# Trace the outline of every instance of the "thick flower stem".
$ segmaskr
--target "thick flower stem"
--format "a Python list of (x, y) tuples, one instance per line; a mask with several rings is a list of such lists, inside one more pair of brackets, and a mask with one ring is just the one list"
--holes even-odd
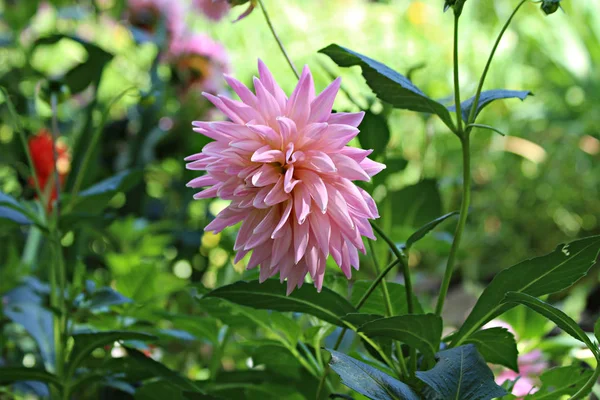
[[(519, 10), (528, 0), (522, 0), (517, 6), (506, 22), (498, 36), (491, 51), (478, 84), (477, 90), (475, 96), (474, 101), (469, 114), (468, 121), (469, 123), (473, 123), (475, 119), (476, 112), (477, 106), (479, 102), (483, 86), (493, 59), (500, 42), (503, 36), (513, 19), (516, 14)], [(467, 127), (466, 132), (469, 133), (473, 126)]]
[(467, 218), (470, 201), (471, 182), (470, 163), (470, 139), (467, 133), (461, 138), (463, 161), (463, 190), (462, 199), (458, 224), (455, 233), (447, 263), (445, 272), (436, 307), (436, 314), (441, 315), (444, 305), (445, 300), (449, 287), (457, 254)]
[(258, 2), (271, 32), (275, 39), (282, 53), (297, 79), (301, 78), (297, 70), (287, 52), (283, 44), (275, 30), (267, 11), (264, 5), (263, 0), (258, 0)]
[(454, 66), (453, 70), (454, 80), (454, 87), (455, 107), (457, 119), (457, 133), (459, 136), (463, 134), (462, 119), (462, 112), (460, 92), (459, 72), (458, 53), (458, 35), (459, 19), (460, 15), (455, 12), (454, 23), (454, 45), (453, 58)]
[[(377, 277), (371, 284), (360, 299), (356, 306), (356, 309), (359, 310), (364, 304), (375, 290), (379, 284), (392, 269), (402, 261), (396, 259), (389, 264), (383, 271), (381, 271)], [(319, 384), (316, 396), (317, 400), (319, 399), (321, 394), (328, 374), (330, 369), (329, 365), (327, 365), (324, 371)], [(339, 336), (334, 346), (333, 350), (338, 350), (348, 329), (347, 327), (344, 327)]]

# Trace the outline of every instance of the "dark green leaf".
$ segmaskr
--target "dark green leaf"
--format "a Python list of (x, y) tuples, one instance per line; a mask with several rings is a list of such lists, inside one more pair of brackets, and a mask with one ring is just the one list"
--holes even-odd
[(437, 181), (432, 179), (426, 179), (416, 184), (403, 188), (398, 191), (393, 191), (388, 194), (393, 205), (393, 213), (392, 217), (395, 226), (401, 226), (420, 227), (439, 217), (443, 213), (441, 196), (437, 185)]
[[(383, 315), (379, 315), (359, 313), (349, 314), (344, 317), (344, 320), (348, 322), (357, 328), (370, 322), (384, 318)], [(376, 343), (386, 355), (391, 355), (393, 348), (392, 340), (388, 337), (378, 337), (373, 339)], [(380, 361), (385, 363), (385, 361), (374, 347), (369, 344), (368, 342), (361, 338), (363, 344), (371, 356)]]
[(441, 339), (443, 324), (442, 320), (439, 316), (432, 314), (408, 314), (405, 315), (379, 319), (366, 323), (359, 328), (359, 332), (362, 332), (370, 337), (386, 337), (394, 339), (413, 347), (417, 348), (424, 356), (433, 358), (439, 349)]
[[(406, 290), (404, 285), (391, 282), (386, 282), (392, 305), (392, 310), (394, 315), (403, 315), (408, 313), (406, 301)], [(384, 297), (380, 288), (376, 288), (372, 293), (360, 309), (361, 314), (374, 314), (382, 316), (386, 315), (386, 309)], [(353, 284), (352, 289), (351, 300), (352, 304), (358, 304), (360, 299), (370, 286), (372, 281), (360, 280)], [(422, 314), (423, 310), (416, 296), (413, 296), (413, 304), (415, 309), (415, 313)]]
[(99, 289), (98, 289), (90, 296), (89, 301), (86, 305), (89, 309), (94, 310), (100, 308), (124, 304), (133, 302), (132, 300), (124, 296), (110, 287), (104, 287)]
[(515, 337), (507, 329), (499, 327), (492, 328), (478, 331), (471, 335), (465, 343), (471, 343), (475, 345), (480, 353), (488, 363), (498, 364), (509, 368), (517, 372), (519, 371), (517, 362), (518, 352)]
[(407, 239), (406, 243), (406, 247), (409, 248), (415, 243), (420, 240), (424, 237), (438, 225), (443, 222), (447, 219), (451, 217), (460, 214), (456, 211), (449, 213), (444, 215), (426, 224), (420, 228)]
[(83, 333), (75, 334), (73, 335), (74, 345), (69, 358), (68, 374), (72, 374), (95, 349), (107, 345), (112, 344), (116, 341), (127, 340), (150, 341), (158, 339), (154, 336), (143, 333), (124, 331), (104, 331), (106, 332)]
[(48, 383), (52, 384), (58, 387), (62, 386), (61, 382), (56, 376), (45, 371), (46, 370), (21, 367), (0, 367), (0, 384), (8, 384), (20, 381), (34, 381)]
[(415, 376), (429, 386), (436, 395), (435, 400), (487, 400), (506, 395), (506, 391), (495, 383), (493, 374), (482, 357), (477, 351), (475, 345), (469, 344), (440, 352), (436, 354), (437, 364), (430, 371), (417, 371)]
[(248, 282), (241, 281), (236, 283), (218, 288), (205, 295), (207, 297), (216, 297), (225, 299), (238, 304), (255, 308), (282, 311), (289, 311), (309, 314), (336, 325), (345, 326), (342, 320), (343, 316), (350, 313), (356, 313), (356, 309), (345, 299), (336, 293), (325, 288), (319, 294), (313, 286), (305, 285), (286, 296), (286, 287), (276, 280), (270, 280), (260, 283), (256, 280)]
[(553, 400), (561, 398), (566, 395), (572, 395), (582, 388), (594, 373), (591, 369), (574, 366), (566, 366), (551, 369), (542, 373), (540, 377), (542, 384), (540, 390), (533, 394), (525, 396), (526, 400)]
[(457, 333), (453, 341), (454, 346), (462, 344), (473, 333), (486, 323), (514, 306), (503, 302), (506, 293), (513, 291), (528, 294), (535, 297), (557, 292), (567, 288), (587, 274), (590, 268), (594, 264), (600, 250), (600, 236), (595, 236), (578, 240), (565, 245), (560, 245), (551, 253), (544, 256), (526, 260), (499, 273), (487, 287), (480, 297), (474, 308), (463, 325)]
[(342, 383), (359, 393), (373, 400), (418, 400), (419, 398), (412, 390), (409, 386), (367, 364), (361, 362), (342, 353), (328, 349), (332, 357), (329, 365), (342, 379)]
[[(476, 118), (484, 108), (495, 100), (504, 99), (517, 98), (523, 101), (528, 96), (533, 94), (529, 91), (521, 91), (498, 89), (496, 90), (482, 91), (480, 97), (475, 113)], [(467, 122), (474, 102), (476, 98), (472, 97), (461, 103), (461, 111), (463, 120)], [(452, 112), (456, 111), (455, 107), (454, 105), (447, 108)]]
[(593, 343), (585, 332), (579, 326), (575, 321), (562, 311), (539, 299), (528, 294), (515, 292), (508, 292), (504, 300), (506, 303), (513, 303), (522, 304), (544, 316), (552, 321), (564, 331), (576, 339), (582, 342), (598, 357), (600, 354), (598, 350), (598, 346)]
[(24, 293), (29, 295), (30, 299), (22, 301), (9, 302), (4, 306), (3, 311), (4, 316), (23, 327), (35, 341), (39, 349), (43, 359), (49, 365), (54, 365), (55, 359), (54, 336), (52, 326), (53, 316), (51, 312), (40, 304), (35, 302), (40, 300), (35, 299), (35, 295), (31, 290), (25, 289)]
[(386, 117), (380, 114), (375, 114), (367, 110), (359, 127), (360, 132), (358, 136), (359, 141), (363, 149), (372, 149), (373, 151), (370, 158), (377, 158), (378, 155), (384, 154), (388, 143), (390, 139), (390, 130)]
[(27, 215), (28, 212), (19, 204), (17, 200), (10, 196), (4, 193), (0, 192), (0, 220), (7, 220), (19, 225), (29, 225), (33, 223), (31, 219)]
[(367, 83), (380, 99), (392, 105), (397, 108), (410, 110), (419, 112), (430, 113), (438, 115), (447, 126), (454, 130), (454, 123), (447, 108), (427, 96), (409, 80), (402, 75), (383, 64), (370, 58), (335, 44), (332, 44), (318, 51), (328, 56), (341, 67), (360, 66)]

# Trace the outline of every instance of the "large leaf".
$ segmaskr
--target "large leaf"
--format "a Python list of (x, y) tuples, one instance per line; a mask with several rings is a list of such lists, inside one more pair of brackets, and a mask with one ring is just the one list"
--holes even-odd
[(507, 329), (499, 327), (492, 328), (478, 331), (471, 335), (466, 342), (474, 344), (479, 352), (487, 362), (505, 366), (517, 372), (519, 371), (517, 362), (518, 352), (515, 337)]
[(542, 373), (540, 377), (542, 384), (540, 390), (535, 393), (525, 397), (526, 400), (553, 400), (558, 399), (562, 396), (574, 394), (583, 387), (593, 374), (593, 370), (576, 366), (566, 366), (551, 369)]
[[(349, 314), (344, 317), (344, 319), (355, 327), (358, 328), (370, 322), (384, 318), (383, 315), (368, 314), (362, 313), (357, 313), (355, 314)], [(373, 340), (386, 355), (391, 355), (393, 348), (393, 342), (391, 338), (387, 337), (373, 337)], [(385, 363), (385, 361), (373, 346), (362, 338), (360, 339), (371, 356)]]
[[(394, 315), (403, 315), (408, 313), (406, 298), (406, 290), (404, 285), (398, 283), (386, 282), (387, 288), (390, 295), (391, 303)], [(386, 311), (385, 300), (381, 289), (377, 287), (371, 294), (360, 309), (361, 313), (368, 314), (374, 314), (382, 316), (386, 315)], [(354, 283), (352, 287), (351, 300), (352, 304), (358, 304), (359, 300), (371, 285), (372, 281), (360, 280)], [(413, 304), (415, 309), (415, 313), (422, 314), (423, 310), (416, 296), (413, 296)]]
[(442, 319), (438, 316), (434, 314), (408, 314), (405, 315), (379, 319), (369, 322), (360, 326), (359, 331), (371, 337), (387, 337), (404, 343), (416, 348), (426, 357), (432, 357), (438, 352), (442, 334), (443, 324)]
[(19, 367), (0, 367), (0, 384), (8, 384), (20, 381), (32, 381), (48, 383), (52, 384), (60, 388), (62, 385), (58, 377), (44, 370), (31, 368)]
[(74, 345), (69, 358), (68, 374), (73, 374), (74, 372), (95, 349), (105, 345), (112, 344), (117, 341), (128, 340), (148, 341), (157, 340), (155, 336), (149, 335), (144, 333), (124, 331), (106, 331), (102, 332), (84, 333), (75, 334), (73, 335)]
[(442, 199), (437, 185), (437, 181), (432, 179), (426, 179), (414, 185), (403, 188), (389, 193), (394, 208), (392, 217), (395, 226), (400, 226), (421, 227), (431, 222), (443, 214)]
[(436, 354), (437, 364), (430, 371), (417, 371), (416, 376), (427, 385), (437, 395), (432, 398), (436, 400), (452, 400), (456, 399), (465, 400), (487, 400), (505, 395), (506, 391), (495, 383), (493, 374), (482, 357), (477, 351), (475, 345), (469, 344), (440, 352)]
[(275, 280), (268, 280), (262, 283), (256, 280), (248, 282), (241, 281), (236, 283), (218, 288), (208, 293), (204, 297), (216, 297), (225, 299), (238, 304), (255, 308), (282, 311), (289, 311), (309, 314), (336, 325), (345, 327), (342, 317), (350, 313), (356, 313), (356, 310), (346, 299), (325, 287), (320, 294), (312, 285), (306, 285), (294, 291), (291, 295), (287, 296), (285, 286)]
[(454, 216), (460, 214), (456, 211), (449, 213), (437, 218), (426, 224), (420, 228), (407, 239), (405, 246), (409, 248), (415, 243), (423, 238), (431, 231), (436, 228), (439, 224), (443, 222), (447, 219)]
[(333, 350), (328, 350), (332, 357), (329, 365), (342, 379), (342, 383), (359, 393), (373, 400), (418, 400), (419, 398), (408, 385), (366, 364), (344, 354)]
[(384, 154), (388, 143), (390, 139), (390, 130), (386, 117), (380, 114), (375, 114), (369, 111), (366, 111), (363, 120), (359, 126), (360, 132), (358, 135), (359, 142), (364, 149), (372, 149), (373, 151), (370, 158), (375, 158), (381, 154)]
[(594, 344), (583, 330), (575, 321), (562, 311), (543, 301), (537, 298), (524, 293), (510, 292), (505, 296), (505, 302), (512, 303), (522, 304), (551, 320), (559, 327), (574, 338), (582, 342), (595, 354), (597, 358), (600, 358), (600, 353), (597, 345)]
[[(480, 97), (475, 113), (475, 117), (489, 104), (496, 100), (504, 99), (517, 98), (523, 101), (528, 96), (533, 94), (529, 91), (521, 91), (498, 89), (496, 90), (482, 91)], [(461, 112), (463, 120), (467, 123), (474, 102), (476, 98), (472, 97), (461, 103)], [(447, 108), (448, 109), (453, 112), (456, 110), (454, 105)]]
[(327, 55), (336, 63), (342, 67), (360, 66), (367, 83), (380, 99), (392, 105), (396, 108), (405, 109), (414, 111), (434, 114), (438, 115), (447, 126), (454, 130), (454, 123), (448, 110), (445, 106), (428, 97), (407, 78), (383, 64), (361, 54), (335, 44), (332, 44), (318, 51)]
[(595, 262), (600, 250), (600, 236), (594, 236), (578, 240), (565, 245), (560, 245), (551, 253), (544, 256), (526, 260), (499, 273), (484, 291), (467, 319), (455, 336), (453, 342), (454, 346), (460, 345), (473, 333), (487, 322), (516, 305), (503, 302), (505, 295), (509, 292), (518, 292), (528, 294), (532, 296), (540, 296), (560, 291), (567, 288), (584, 276)]

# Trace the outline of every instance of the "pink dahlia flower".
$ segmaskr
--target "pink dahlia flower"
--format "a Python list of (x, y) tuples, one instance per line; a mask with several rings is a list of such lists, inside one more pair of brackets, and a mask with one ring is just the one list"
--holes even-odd
[(208, 36), (203, 34), (191, 34), (189, 35), (184, 35), (176, 39), (171, 43), (169, 51), (169, 58), (186, 92), (192, 89), (198, 89), (213, 93), (218, 93), (222, 92), (224, 87), (223, 74), (230, 72), (230, 64), (228, 55), (223, 45), (215, 41)]
[(306, 275), (310, 274), (316, 288), (321, 291), (328, 255), (332, 257), (347, 277), (351, 278), (351, 268), (359, 268), (358, 251), (365, 252), (362, 236), (375, 239), (368, 220), (379, 217), (375, 202), (368, 193), (354, 184), (354, 180), (368, 181), (386, 166), (366, 158), (372, 151), (346, 146), (359, 132), (358, 127), (365, 113), (332, 113), (333, 103), (340, 86), (340, 77), (316, 97), (309, 67), (304, 68), (298, 84), (289, 98), (278, 85), (265, 65), (259, 60), (259, 78), (254, 78), (255, 94), (231, 76), (224, 77), (242, 101), (205, 94), (208, 99), (229, 118), (232, 122), (194, 122), (194, 130), (214, 140), (199, 153), (188, 157), (188, 169), (206, 171), (205, 175), (192, 180), (188, 185), (193, 188), (209, 187), (195, 195), (195, 199), (218, 197), (232, 202), (204, 230), (218, 232), (229, 226), (242, 222), (234, 247), (237, 262), (252, 250), (247, 269), (260, 266), (260, 281), (279, 273), (281, 282), (287, 279), (287, 294), (302, 286)]
[(128, 0), (128, 6), (127, 17), (130, 24), (148, 33), (155, 33), (162, 18), (164, 19), (169, 38), (173, 38), (179, 36), (185, 30), (185, 10), (182, 0)]
[(219, 21), (225, 17), (230, 11), (231, 7), (227, 0), (193, 0), (194, 6), (198, 9), (209, 19), (215, 21)]
[(548, 363), (543, 360), (542, 353), (540, 350), (536, 350), (518, 357), (518, 365), (520, 373), (510, 370), (505, 370), (496, 377), (496, 381), (499, 385), (503, 383), (507, 380), (515, 380), (518, 376), (519, 378), (513, 387), (512, 394), (520, 399), (531, 393), (534, 393), (538, 390), (535, 386), (539, 376), (542, 372), (548, 368)]

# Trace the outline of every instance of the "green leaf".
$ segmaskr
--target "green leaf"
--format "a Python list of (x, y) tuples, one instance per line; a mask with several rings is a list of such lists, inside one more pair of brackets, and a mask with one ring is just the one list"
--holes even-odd
[(506, 395), (506, 391), (495, 383), (493, 374), (482, 357), (477, 351), (475, 345), (469, 344), (440, 352), (436, 354), (437, 363), (430, 371), (417, 371), (416, 376), (427, 385), (436, 395), (435, 400), (452, 400), (456, 399), (465, 400), (487, 400)]
[(544, 256), (526, 260), (499, 273), (486, 288), (468, 317), (454, 338), (452, 345), (456, 346), (462, 343), (472, 334), (486, 323), (513, 307), (515, 303), (511, 304), (503, 302), (507, 292), (519, 292), (535, 296), (540, 296), (557, 292), (567, 288), (586, 275), (590, 268), (594, 264), (600, 250), (600, 235), (577, 240), (565, 245), (560, 245), (551, 253)]
[(474, 344), (479, 352), (488, 363), (499, 364), (518, 372), (519, 371), (517, 362), (518, 354), (517, 346), (514, 335), (506, 329), (499, 327), (492, 328), (478, 331), (471, 335), (465, 343), (470, 343)]
[(408, 385), (382, 372), (377, 369), (337, 351), (326, 349), (332, 356), (329, 366), (342, 378), (342, 383), (359, 393), (373, 400), (418, 400), (419, 398)]
[(145, 384), (140, 388), (136, 390), (134, 397), (135, 400), (163, 400), (167, 399), (172, 400), (186, 400), (183, 395), (182, 390), (171, 385), (167, 382), (159, 380)]
[[(355, 327), (358, 328), (370, 322), (384, 318), (384, 315), (379, 315), (359, 313), (345, 315), (344, 319)], [(393, 348), (393, 341), (388, 337), (378, 337), (372, 339), (381, 349), (386, 355), (391, 355)], [(362, 338), (361, 341), (369, 354), (378, 360), (385, 363), (385, 361), (373, 346)]]
[[(504, 99), (517, 98), (523, 101), (528, 96), (533, 94), (529, 91), (521, 91), (498, 89), (496, 90), (482, 91), (480, 97), (475, 113), (475, 119), (484, 108), (495, 100)], [(463, 120), (467, 123), (475, 98), (476, 97), (472, 97), (461, 103), (461, 111)], [(452, 112), (456, 112), (456, 109), (454, 105), (447, 108)]]
[(405, 315), (378, 319), (367, 323), (361, 326), (358, 331), (363, 333), (370, 337), (386, 337), (394, 339), (413, 347), (417, 348), (424, 356), (433, 358), (439, 349), (443, 326), (442, 320), (439, 316), (432, 314), (409, 314)]
[(383, 64), (370, 58), (335, 44), (332, 44), (318, 51), (327, 55), (337, 64), (342, 67), (360, 66), (367, 83), (380, 99), (392, 105), (396, 108), (405, 109), (419, 112), (430, 113), (438, 115), (446, 125), (454, 131), (455, 127), (449, 111), (445, 106), (428, 97), (407, 78)]
[(117, 291), (109, 287), (103, 287), (98, 289), (90, 296), (89, 300), (84, 305), (91, 310), (117, 305), (127, 304), (132, 302), (132, 300), (126, 297)]
[(594, 326), (594, 334), (596, 338), (596, 339), (600, 344), (600, 317), (596, 322)]
[(508, 303), (513, 303), (522, 304), (544, 316), (552, 321), (564, 331), (576, 339), (582, 342), (595, 354), (597, 358), (600, 358), (600, 353), (597, 345), (594, 344), (583, 330), (575, 321), (562, 311), (547, 303), (533, 296), (523, 293), (513, 292), (509, 292), (505, 297), (504, 301)]
[(0, 384), (8, 384), (20, 381), (34, 381), (48, 383), (52, 384), (60, 388), (62, 385), (58, 377), (44, 370), (31, 368), (19, 367), (0, 367)]
[(67, 39), (75, 41), (83, 45), (89, 55), (86, 61), (76, 66), (66, 73), (63, 78), (64, 82), (69, 88), (72, 94), (78, 93), (84, 90), (91, 84), (99, 81), (103, 72), (105, 65), (112, 60), (113, 55), (94, 44), (78, 37), (58, 34), (38, 39), (34, 46), (43, 45), (49, 45), (54, 44), (63, 39)]
[(441, 223), (447, 219), (451, 217), (460, 214), (456, 211), (449, 213), (444, 215), (426, 224), (420, 228), (407, 239), (405, 246), (409, 248), (415, 243), (420, 240)]
[(425, 179), (414, 185), (403, 188), (397, 191), (390, 192), (388, 195), (394, 207), (392, 217), (394, 226), (401, 226), (420, 227), (439, 217), (443, 213), (442, 200), (436, 180), (430, 179)]
[[(386, 282), (392, 305), (394, 315), (403, 315), (408, 313), (406, 301), (406, 290), (403, 284), (390, 282)], [(386, 315), (386, 311), (385, 300), (381, 289), (377, 288), (366, 301), (361, 308), (361, 314), (374, 314), (382, 316)], [(358, 304), (360, 299), (370, 286), (372, 282), (365, 280), (359, 280), (354, 283), (352, 287), (351, 300), (352, 304)], [(413, 296), (413, 302), (415, 309), (415, 313), (420, 314), (424, 312), (416, 296)]]
[(286, 297), (286, 288), (277, 280), (271, 279), (260, 284), (258, 280), (247, 282), (242, 281), (218, 288), (206, 294), (205, 297), (216, 297), (225, 299), (234, 303), (255, 308), (304, 313), (309, 314), (336, 325), (345, 327), (342, 317), (350, 313), (356, 313), (356, 309), (344, 298), (331, 290), (324, 288), (319, 294), (313, 286), (305, 285)]
[(572, 395), (582, 388), (589, 379), (593, 375), (593, 371), (587, 368), (583, 368), (578, 366), (566, 366), (551, 369), (542, 373), (540, 379), (542, 383), (540, 390), (533, 394), (528, 395), (524, 398), (527, 400), (554, 400), (566, 395)]
[(115, 342), (116, 341), (127, 340), (152, 341), (158, 339), (154, 336), (143, 333), (124, 331), (106, 331), (102, 332), (86, 333), (73, 334), (74, 345), (70, 355), (67, 370), (67, 376), (71, 376), (75, 371), (95, 349)]
[(375, 114), (367, 110), (359, 127), (360, 132), (358, 135), (358, 139), (363, 149), (372, 149), (373, 151), (370, 158), (377, 158), (378, 155), (384, 154), (390, 139), (390, 130), (386, 117), (380, 114)]
[(0, 192), (0, 220), (5, 220), (9, 221), (18, 225), (30, 225), (34, 222), (28, 217), (28, 211), (23, 208), (16, 199), (4, 193)]

